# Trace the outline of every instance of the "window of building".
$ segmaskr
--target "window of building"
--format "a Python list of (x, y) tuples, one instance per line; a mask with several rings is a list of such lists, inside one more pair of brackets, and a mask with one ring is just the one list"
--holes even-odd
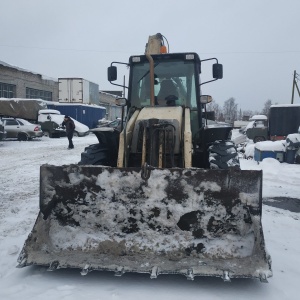
[(12, 98), (16, 97), (16, 86), (14, 85), (3, 83), (0, 82), (0, 98)]
[(48, 101), (52, 101), (52, 92), (40, 90), (30, 88), (26, 88), (26, 98), (31, 99), (40, 99)]

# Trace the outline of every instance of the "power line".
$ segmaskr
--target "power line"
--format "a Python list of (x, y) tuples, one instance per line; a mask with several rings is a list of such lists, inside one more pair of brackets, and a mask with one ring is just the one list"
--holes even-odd
[(226, 52), (199, 52), (202, 54), (278, 54), (295, 53), (300, 53), (300, 50), (283, 50), (281, 51), (244, 51)]
[[(0, 47), (17, 48), (37, 49), (42, 50), (68, 51), (87, 52), (111, 53), (133, 53), (136, 51), (129, 51), (131, 50), (126, 51), (120, 50), (111, 50), (89, 49), (85, 49), (67, 48), (63, 48), (41, 47), (35, 46), (13, 45), (0, 45)], [(300, 50), (279, 50), (277, 51), (234, 51), (212, 52), (198, 52), (201, 54), (211, 54), (209, 55), (216, 54), (268, 54), (277, 54), (296, 53), (300, 53)]]
[(68, 51), (87, 52), (96, 52), (109, 53), (113, 52), (114, 53), (133, 53), (128, 51), (112, 50), (108, 50), (90, 49), (84, 49), (66, 48), (56, 48), (40, 47), (32, 46), (14, 45), (0, 45), (0, 47), (17, 48), (36, 49), (43, 50), (47, 50), (64, 51)]

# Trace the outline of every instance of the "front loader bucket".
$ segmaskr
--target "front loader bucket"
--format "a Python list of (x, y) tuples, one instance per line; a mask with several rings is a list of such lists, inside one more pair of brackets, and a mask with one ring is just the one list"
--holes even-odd
[(262, 198), (262, 171), (220, 170), (186, 169), (152, 169), (147, 180), (142, 179), (140, 168), (115, 168), (99, 166), (80, 166), (76, 165), (62, 166), (42, 165), (41, 169), (40, 196), (40, 213), (18, 259), (19, 267), (31, 265), (48, 265), (50, 270), (58, 268), (82, 268), (82, 275), (93, 270), (115, 271), (117, 276), (127, 272), (150, 273), (153, 279), (159, 274), (182, 274), (192, 279), (196, 276), (216, 276), (228, 280), (232, 278), (257, 278), (263, 281), (272, 275), (270, 257), (266, 252), (261, 222)]

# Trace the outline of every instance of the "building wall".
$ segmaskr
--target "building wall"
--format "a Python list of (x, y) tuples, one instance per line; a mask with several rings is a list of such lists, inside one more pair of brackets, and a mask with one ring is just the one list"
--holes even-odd
[(106, 119), (111, 120), (115, 120), (116, 118), (120, 118), (122, 114), (122, 108), (119, 106), (115, 105), (115, 99), (119, 97), (118, 96), (101, 91), (99, 93), (100, 105), (105, 107), (106, 109)]
[[(43, 79), (42, 75), (32, 73), (28, 71), (12, 67), (6, 66), (0, 64), (0, 83), (5, 84), (14, 85), (14, 95), (11, 96), (14, 98), (41, 98), (49, 101), (49, 91), (51, 94), (51, 101), (58, 101), (58, 81)], [(26, 91), (30, 93), (30, 97), (26, 96)], [(44, 95), (48, 98), (45, 99), (40, 95)], [(34, 97), (35, 94), (38, 97)]]

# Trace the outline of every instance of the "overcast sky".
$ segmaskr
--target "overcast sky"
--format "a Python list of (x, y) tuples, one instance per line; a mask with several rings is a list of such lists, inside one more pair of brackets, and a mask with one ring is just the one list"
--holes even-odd
[[(55, 78), (62, 77), (82, 77), (99, 85), (100, 90), (116, 90), (107, 80), (107, 68), (112, 61), (127, 62), (130, 55), (143, 54), (148, 36), (160, 32), (169, 40), (170, 52), (197, 52), (202, 59), (217, 57), (224, 69), (224, 79), (203, 86), (203, 93), (212, 95), (215, 101), (221, 105), (230, 97), (234, 97), (242, 110), (261, 110), (266, 100), (271, 99), (273, 104), (291, 103), (293, 75), (295, 69), (300, 75), (300, 0), (183, 0), (73, 0), (0, 0), (1, 17), (0, 22), (0, 60), (12, 65)], [(211, 66), (207, 65), (203, 70), (203, 78), (208, 79), (211, 74)], [(300, 103), (300, 98), (295, 93), (295, 103)]]

